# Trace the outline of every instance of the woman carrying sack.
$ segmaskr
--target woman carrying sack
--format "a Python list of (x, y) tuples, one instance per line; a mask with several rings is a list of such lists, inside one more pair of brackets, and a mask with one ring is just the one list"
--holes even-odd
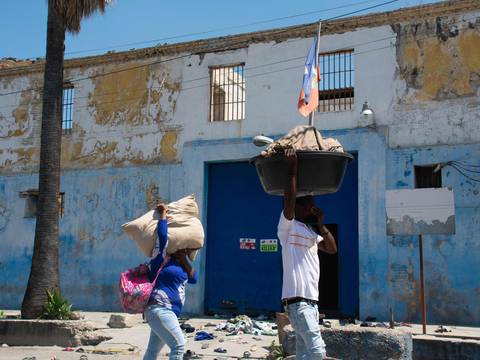
[(187, 282), (194, 285), (198, 280), (195, 272), (187, 259), (188, 250), (182, 250), (175, 253), (169, 258), (166, 253), (168, 242), (168, 227), (166, 217), (168, 207), (164, 204), (158, 204), (156, 208), (160, 214), (160, 218), (157, 229), (158, 237), (152, 256), (149, 278), (152, 282), (163, 264), (156, 282), (147, 307), (144, 312), (145, 318), (151, 328), (149, 343), (143, 359), (148, 360), (155, 360), (165, 344), (170, 348), (169, 360), (182, 360), (185, 349), (185, 341), (178, 319), (185, 301), (185, 286)]

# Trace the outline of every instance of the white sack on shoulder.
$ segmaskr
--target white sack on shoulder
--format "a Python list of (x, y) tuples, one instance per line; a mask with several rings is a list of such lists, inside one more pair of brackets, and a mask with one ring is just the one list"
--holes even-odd
[[(203, 227), (198, 217), (198, 207), (193, 194), (176, 201), (168, 204), (167, 218), (168, 228), (168, 238), (167, 253), (171, 254), (179, 250), (188, 249), (199, 249), (203, 247), (204, 241), (204, 232)], [(134, 220), (122, 225), (122, 228), (136, 244), (145, 256), (151, 257), (157, 238), (157, 229), (159, 218), (159, 213), (155, 210), (151, 210), (144, 215)], [(193, 261), (198, 251), (193, 251), (189, 253), (189, 258)]]

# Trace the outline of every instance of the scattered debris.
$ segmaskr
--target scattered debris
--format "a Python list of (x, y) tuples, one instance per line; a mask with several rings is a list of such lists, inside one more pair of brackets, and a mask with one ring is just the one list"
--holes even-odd
[(200, 331), (196, 333), (194, 340), (196, 341), (209, 340), (213, 340), (214, 338), (213, 334), (205, 332), (206, 331)]
[(71, 319), (74, 320), (82, 320), (86, 317), (85, 316), (78, 312), (72, 312), (71, 315)]
[(184, 359), (201, 359), (202, 357), (201, 355), (197, 354), (194, 352), (190, 350), (187, 350), (184, 355)]
[(361, 327), (376, 327), (374, 326), (376, 325), (371, 322), (369, 322), (365, 321), (361, 323), (360, 326)]
[(251, 353), (249, 351), (245, 351), (243, 354), (243, 358), (249, 358), (251, 357)]
[(224, 348), (217, 348), (213, 350), (215, 351), (213, 352), (221, 353), (225, 353), (228, 351)]
[(434, 331), (437, 333), (439, 333), (452, 332), (452, 331), (449, 327), (441, 325)]
[(112, 314), (110, 317), (109, 322), (106, 324), (111, 328), (128, 328), (132, 327), (137, 323), (137, 319), (134, 315), (122, 314)]
[(216, 326), (216, 330), (221, 330), (226, 331), (228, 335), (247, 334), (260, 335), (277, 336), (277, 326), (274, 324), (262, 321), (257, 321), (252, 319), (245, 315), (240, 315)]
[(187, 333), (191, 333), (195, 332), (195, 327), (194, 327), (187, 323), (182, 323), (184, 324), (180, 324), (182, 325), (180, 326), (182, 330), (183, 330)]
[(203, 344), (202, 344), (201, 348), (203, 349), (207, 349), (209, 347), (209, 343), (205, 343)]

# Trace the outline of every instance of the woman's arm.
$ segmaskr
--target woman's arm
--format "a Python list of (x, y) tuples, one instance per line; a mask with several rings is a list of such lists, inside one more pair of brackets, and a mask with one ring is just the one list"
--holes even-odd
[(159, 203), (156, 208), (159, 213), (160, 217), (160, 219), (157, 227), (159, 254), (162, 258), (163, 260), (164, 255), (164, 251), (165, 251), (168, 240), (168, 227), (166, 218), (167, 210), (168, 209), (166, 205), (162, 203)]

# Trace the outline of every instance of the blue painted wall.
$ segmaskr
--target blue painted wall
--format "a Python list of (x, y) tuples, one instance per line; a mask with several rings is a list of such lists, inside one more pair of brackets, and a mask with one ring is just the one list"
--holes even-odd
[[(132, 242), (122, 233), (121, 224), (143, 214), (147, 209), (147, 202), (153, 186), (155, 194), (167, 201), (177, 196), (176, 185), (180, 182), (175, 178), (177, 171), (175, 166), (151, 166), (134, 168), (70, 171), (62, 173), (61, 190), (65, 192), (65, 215), (60, 221), (60, 271), (62, 291), (77, 309), (92, 310), (118, 310), (117, 289), (119, 273), (123, 270), (146, 260)], [(0, 308), (20, 308), (29, 274), (34, 235), (35, 218), (24, 218), (25, 200), (19, 197), (19, 192), (37, 187), (37, 177), (32, 175), (5, 176), (0, 179), (0, 206), (7, 208), (8, 217), (2, 216), (2, 225), (0, 229), (0, 243), (3, 250), (0, 254)]]
[[(449, 236), (424, 236), (424, 247), (425, 286), (427, 306), (427, 321), (436, 324), (442, 323), (480, 325), (480, 273), (480, 183), (468, 179), (451, 167), (442, 168), (442, 186), (453, 188), (455, 199), (456, 225), (456, 234)], [(420, 322), (418, 238), (409, 236), (388, 237), (389, 263), (389, 285), (395, 305), (394, 310), (398, 319)], [(389, 150), (388, 155), (388, 168), (387, 185), (388, 189), (414, 188), (414, 166), (441, 163), (455, 160), (470, 164), (480, 165), (480, 145), (444, 146), (396, 150)]]
[[(173, 200), (190, 193), (196, 193), (201, 210), (202, 222), (206, 225), (206, 162), (247, 160), (259, 152), (248, 139), (223, 139), (225, 140), (188, 142), (184, 146), (181, 164), (138, 167), (67, 171), (62, 175), (62, 191), (66, 192), (65, 216), (61, 220), (61, 276), (62, 288), (76, 308), (96, 310), (117, 310), (116, 286), (119, 272), (144, 260), (132, 242), (121, 232), (120, 225), (146, 211), (148, 194), (152, 185), (158, 188), (157, 195), (166, 200)], [(385, 189), (413, 188), (414, 182), (413, 166), (455, 160), (479, 164), (480, 145), (442, 146), (427, 148), (388, 149), (382, 132), (364, 129), (324, 131), (324, 135), (337, 137), (347, 150), (358, 152), (358, 225), (359, 313), (361, 318), (371, 315), (383, 320), (389, 319), (389, 309), (393, 308), (396, 320), (419, 321), (418, 282), (418, 252), (416, 239), (411, 237), (387, 237), (385, 222)], [(477, 270), (480, 266), (480, 205), (479, 184), (467, 179), (453, 169), (446, 166), (442, 171), (443, 185), (454, 188), (456, 205), (457, 235), (425, 237), (425, 260), (428, 320), (433, 323), (451, 323), (469, 325), (480, 325), (480, 277)], [(35, 220), (23, 217), (25, 202), (18, 192), (37, 187), (37, 176), (27, 174), (0, 177), (0, 300), (0, 308), (16, 308), (20, 306), (29, 272)], [(194, 264), (199, 273), (200, 283), (187, 289), (186, 313), (203, 313), (205, 287), (205, 251), (202, 251)]]

